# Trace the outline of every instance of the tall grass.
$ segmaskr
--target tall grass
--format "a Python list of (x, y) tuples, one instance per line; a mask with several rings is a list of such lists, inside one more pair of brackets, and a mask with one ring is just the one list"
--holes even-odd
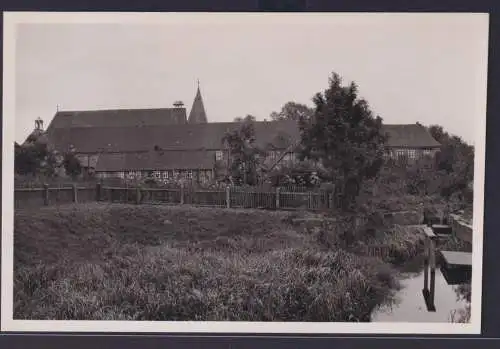
[[(95, 204), (47, 207), (35, 212), (17, 211), (15, 215), (15, 284), (14, 318), (19, 319), (142, 320), (335, 321), (368, 321), (373, 307), (391, 300), (392, 290), (399, 287), (392, 263), (415, 255), (421, 241), (409, 232), (395, 231), (382, 236), (367, 237), (350, 244), (340, 244), (350, 226), (347, 222), (333, 230), (326, 226), (311, 229), (291, 224), (291, 217), (307, 214), (250, 210)], [(392, 252), (387, 257), (374, 255), (358, 247), (371, 242), (373, 238)]]

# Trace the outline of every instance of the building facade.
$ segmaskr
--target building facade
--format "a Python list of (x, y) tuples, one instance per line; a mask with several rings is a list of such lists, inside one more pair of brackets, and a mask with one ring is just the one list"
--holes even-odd
[[(225, 134), (240, 127), (240, 122), (208, 122), (199, 85), (188, 117), (182, 102), (175, 102), (173, 108), (104, 110), (88, 111), (58, 111), (44, 133), (53, 148), (62, 153), (72, 150), (85, 170), (101, 178), (112, 178), (134, 179), (153, 178), (159, 181), (183, 180), (212, 181), (227, 172), (230, 155), (223, 139)], [(269, 170), (279, 164), (293, 163), (297, 161), (296, 147), (300, 138), (300, 131), (297, 122), (290, 120), (254, 122), (256, 145), (267, 153), (263, 163)], [(386, 158), (393, 159), (404, 157), (411, 160), (426, 156), (433, 156), (439, 149), (440, 145), (430, 134), (424, 126), (417, 124), (408, 125), (384, 125), (383, 129), (388, 135)], [(37, 120), (36, 132), (41, 133), (40, 124)]]

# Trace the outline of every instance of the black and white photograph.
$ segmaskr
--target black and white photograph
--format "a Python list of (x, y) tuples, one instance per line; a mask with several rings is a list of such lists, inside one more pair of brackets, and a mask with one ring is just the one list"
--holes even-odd
[(297, 333), (386, 333), (471, 334), (480, 332), (481, 314), (488, 15), (476, 13), (287, 13), (4, 13), (2, 249), (2, 331), (59, 331)]

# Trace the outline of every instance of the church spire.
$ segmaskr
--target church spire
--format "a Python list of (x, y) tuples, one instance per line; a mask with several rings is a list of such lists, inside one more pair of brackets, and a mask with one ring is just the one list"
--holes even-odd
[(200, 89), (199, 82), (199, 78), (197, 81), (198, 85), (197, 92), (189, 115), (188, 122), (189, 123), (206, 123), (208, 122), (203, 102)]

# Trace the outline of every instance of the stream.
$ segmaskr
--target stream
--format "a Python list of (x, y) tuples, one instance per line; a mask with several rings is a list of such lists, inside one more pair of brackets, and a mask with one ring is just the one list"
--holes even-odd
[[(424, 284), (424, 273), (423, 268), (416, 272), (403, 272), (401, 279), (401, 289), (396, 291), (394, 301), (389, 305), (383, 305), (377, 308), (372, 312), (371, 319), (372, 322), (451, 322), (453, 317), (457, 318), (460, 311), (464, 310), (468, 303), (466, 300), (460, 299), (456, 290), (457, 286), (448, 285), (439, 268), (436, 268), (435, 301), (436, 312), (428, 312), (422, 292)], [(456, 315), (452, 315), (456, 312)]]

